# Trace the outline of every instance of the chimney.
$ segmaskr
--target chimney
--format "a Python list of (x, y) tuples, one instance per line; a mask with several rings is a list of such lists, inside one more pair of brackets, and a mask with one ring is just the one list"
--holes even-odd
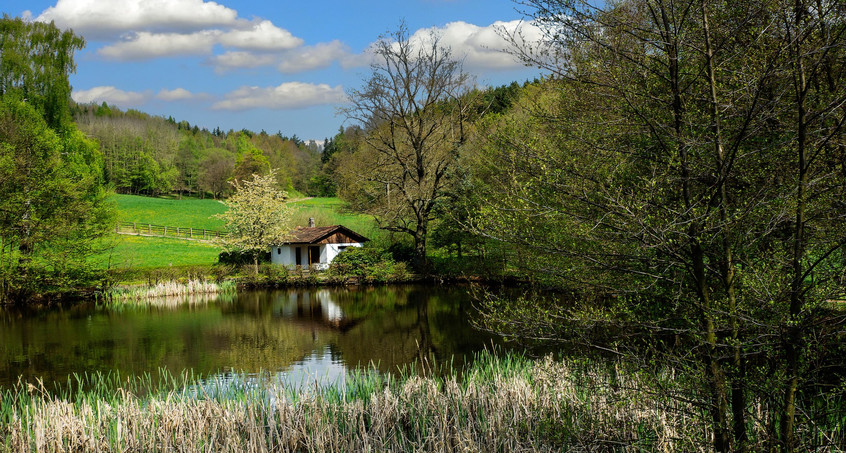
[(310, 217), (308, 220), (308, 226), (309, 228), (313, 228), (315, 227), (315, 223), (314, 218)]

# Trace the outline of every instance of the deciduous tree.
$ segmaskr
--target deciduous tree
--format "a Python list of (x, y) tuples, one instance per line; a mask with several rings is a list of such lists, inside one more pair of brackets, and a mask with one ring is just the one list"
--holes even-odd
[(222, 240), (222, 244), (227, 251), (235, 251), (250, 254), (253, 258), (254, 265), (257, 273), (259, 257), (268, 251), (271, 246), (282, 242), (291, 229), (289, 222), (291, 214), (286, 202), (287, 194), (279, 189), (273, 171), (265, 175), (253, 175), (252, 179), (232, 181), (234, 193), (224, 202), (228, 208), (227, 212), (215, 216), (225, 221), (228, 235)]
[(379, 38), (374, 50), (375, 61), (371, 66), (371, 73), (361, 88), (348, 91), (350, 103), (343, 111), (348, 118), (361, 124), (365, 130), (363, 143), (353, 158), (355, 165), (347, 169), (344, 195), (359, 209), (375, 215), (381, 228), (412, 235), (415, 247), (414, 267), (418, 270), (425, 268), (428, 231), (436, 203), (442, 197), (449, 170), (455, 162), (458, 148), (464, 139), (464, 118), (467, 106), (462, 97), (468, 86), (468, 77), (463, 71), (460, 61), (454, 58), (448, 48), (443, 47), (437, 34), (418, 40), (409, 36), (404, 24), (396, 32)]

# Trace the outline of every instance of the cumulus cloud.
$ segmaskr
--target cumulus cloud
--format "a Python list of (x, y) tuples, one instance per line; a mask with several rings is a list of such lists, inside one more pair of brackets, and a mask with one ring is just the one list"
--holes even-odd
[(177, 88), (172, 90), (164, 89), (160, 90), (156, 95), (155, 98), (160, 100), (167, 101), (200, 100), (203, 99), (209, 99), (210, 95), (203, 93), (193, 93), (183, 88)]
[(291, 49), (303, 45), (303, 40), (295, 37), (288, 31), (277, 27), (267, 20), (253, 22), (249, 28), (241, 30), (232, 30), (221, 35), (219, 39), (219, 43), (227, 47), (232, 47), (250, 50), (257, 50), (274, 51)]
[[(141, 60), (180, 55), (211, 55), (216, 44), (228, 49), (237, 49), (243, 51), (281, 52), (302, 46), (304, 41), (267, 20), (260, 19), (248, 20), (238, 17), (237, 11), (212, 1), (192, 0), (58, 0), (57, 5), (44, 10), (35, 20), (54, 21), (61, 27), (70, 27), (90, 39), (111, 42), (97, 51), (101, 57), (113, 60)], [(230, 55), (220, 61), (219, 68), (250, 67), (244, 60), (237, 64)], [(276, 59), (261, 64), (270, 65), (280, 61)]]
[(234, 26), (238, 20), (236, 11), (211, 1), (193, 0), (58, 0), (57, 5), (44, 10), (36, 19), (40, 21), (55, 21), (60, 28), (71, 28), (86, 36), (93, 37), (116, 36), (128, 30), (152, 30), (176, 32), (185, 32), (220, 26)]
[(184, 55), (211, 54), (219, 32), (213, 31), (202, 31), (189, 34), (168, 33), (158, 34), (147, 32), (141, 32), (126, 36), (123, 41), (99, 49), (98, 54), (105, 58), (115, 60), (137, 60)]
[[(512, 54), (515, 50), (513, 41), (502, 36), (512, 36), (517, 44), (536, 46), (543, 38), (542, 30), (535, 23), (517, 20), (508, 22), (498, 21), (487, 26), (479, 26), (461, 21), (451, 22), (444, 26), (418, 29), (408, 39), (416, 45), (431, 45), (432, 36), (438, 37), (440, 46), (450, 48), (454, 59), (463, 60), (465, 69), (472, 71), (505, 70), (520, 68), (524, 65)], [(372, 43), (362, 54), (342, 60), (344, 67), (363, 66), (379, 60), (375, 54), (376, 43)]]
[(541, 40), (542, 32), (537, 26), (530, 22), (517, 20), (508, 22), (498, 21), (490, 25), (483, 27), (460, 21), (450, 23), (443, 27), (435, 27), (416, 31), (409, 39), (413, 42), (428, 42), (433, 33), (440, 38), (440, 44), (451, 49), (454, 57), (464, 60), (465, 65), (471, 69), (511, 69), (523, 66), (509, 51), (514, 51), (513, 44), (502, 36), (504, 34), (515, 37), (518, 42), (536, 42)]
[(313, 84), (298, 82), (288, 82), (275, 87), (244, 86), (226, 95), (225, 99), (214, 104), (212, 108), (216, 110), (228, 110), (239, 111), (257, 108), (265, 108), (277, 110), (295, 109), (319, 105), (343, 102), (344, 92), (341, 86), (331, 87), (327, 84)]
[(214, 66), (216, 72), (220, 73), (235, 69), (244, 68), (253, 68), (272, 65), (280, 58), (276, 55), (241, 51), (232, 51), (211, 57), (207, 61), (210, 65)]
[(124, 91), (112, 86), (102, 86), (84, 90), (74, 90), (71, 97), (78, 103), (100, 103), (105, 102), (110, 105), (115, 105), (123, 107), (134, 107), (147, 101), (150, 96), (150, 92), (138, 92)]
[(344, 59), (350, 55), (349, 47), (337, 40), (327, 43), (322, 43), (312, 46), (305, 47), (286, 53), (278, 67), (279, 71), (285, 73), (294, 73), (327, 67), (334, 61)]

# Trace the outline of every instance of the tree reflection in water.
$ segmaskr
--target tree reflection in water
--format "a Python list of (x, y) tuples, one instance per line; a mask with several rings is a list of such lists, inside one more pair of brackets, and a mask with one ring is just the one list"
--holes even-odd
[(319, 368), (375, 366), (381, 372), (391, 372), (414, 361), (461, 364), (475, 352), (498, 341), (470, 327), (469, 318), (472, 314), (469, 292), (463, 287), (392, 286), (385, 287), (324, 288), (244, 292), (223, 301), (211, 299), (206, 303), (191, 303), (109, 310), (88, 305), (40, 311), (0, 311), (0, 386), (16, 383), (19, 376), (31, 382), (40, 377), (48, 384), (53, 381), (66, 382), (68, 374), (117, 371), (124, 375), (149, 373), (155, 376), (162, 367), (176, 374), (188, 369), (199, 375), (223, 372), (295, 372), (308, 375), (310, 366)]

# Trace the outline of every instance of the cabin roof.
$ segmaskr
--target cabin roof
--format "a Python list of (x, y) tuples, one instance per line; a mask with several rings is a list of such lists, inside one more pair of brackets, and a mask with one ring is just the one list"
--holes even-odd
[(290, 232), (287, 240), (282, 244), (313, 244), (326, 242), (331, 237), (336, 235), (340, 236), (344, 236), (352, 241), (342, 241), (345, 242), (367, 242), (367, 238), (341, 225), (334, 225), (323, 227), (298, 227)]

